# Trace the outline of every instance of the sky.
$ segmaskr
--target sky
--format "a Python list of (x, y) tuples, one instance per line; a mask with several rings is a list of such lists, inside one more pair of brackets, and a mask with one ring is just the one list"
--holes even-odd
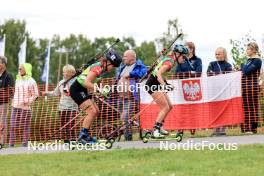
[(167, 24), (168, 20), (178, 18), (183, 32), (187, 34), (187, 40), (195, 43), (197, 50), (197, 55), (202, 58), (204, 65), (206, 65), (211, 61), (215, 60), (214, 55), (215, 49), (220, 46), (224, 47), (230, 50), (231, 45), (229, 43), (229, 39), (239, 39), (251, 30), (252, 37), (256, 38), (260, 48), (263, 48), (262, 41), (264, 37), (264, 3), (260, 0), (178, 0), (7, 0), (0, 0), (0, 24), (4, 23), (5, 19), (13, 18), (27, 21), (27, 29), (33, 38), (51, 38), (54, 34), (58, 34), (63, 37), (67, 37), (70, 33), (77, 34), (83, 34), (92, 39), (96, 37), (108, 37), (113, 36), (119, 38), (132, 36), (139, 45), (143, 41), (151, 41), (163, 35), (161, 34), (167, 30)]

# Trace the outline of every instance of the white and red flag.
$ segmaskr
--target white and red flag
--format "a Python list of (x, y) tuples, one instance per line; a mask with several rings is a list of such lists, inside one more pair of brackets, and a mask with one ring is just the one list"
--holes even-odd
[[(241, 72), (235, 72), (233, 73), (223, 74), (215, 76), (197, 78), (193, 78), (178, 80), (169, 80), (168, 82), (172, 84), (175, 88), (174, 90), (168, 93), (168, 95), (173, 105), (173, 108), (166, 118), (164, 126), (167, 129), (184, 129), (207, 128), (212, 128), (221, 126), (239, 124), (244, 122), (244, 115), (242, 103), (241, 82)], [(155, 121), (160, 108), (154, 103), (152, 102), (152, 98), (148, 93), (144, 91), (144, 82), (140, 89), (140, 94), (141, 100), (139, 109), (144, 110), (140, 115), (141, 128), (146, 129), (151, 129)]]

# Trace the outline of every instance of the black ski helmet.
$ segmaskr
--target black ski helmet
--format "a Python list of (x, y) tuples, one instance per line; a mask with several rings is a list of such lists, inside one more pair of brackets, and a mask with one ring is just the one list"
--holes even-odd
[(113, 50), (111, 50), (107, 52), (105, 56), (107, 60), (109, 60), (114, 67), (119, 67), (122, 61), (122, 57), (115, 51)]

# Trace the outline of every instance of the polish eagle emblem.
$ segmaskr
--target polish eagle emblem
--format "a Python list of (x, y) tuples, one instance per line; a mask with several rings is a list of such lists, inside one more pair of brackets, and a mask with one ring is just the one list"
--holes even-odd
[(182, 86), (183, 90), (184, 98), (186, 101), (198, 101), (202, 99), (202, 94), (200, 80), (183, 80), (182, 82)]

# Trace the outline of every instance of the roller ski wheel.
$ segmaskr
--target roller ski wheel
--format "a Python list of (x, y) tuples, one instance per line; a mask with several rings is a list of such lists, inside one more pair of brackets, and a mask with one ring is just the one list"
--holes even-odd
[(113, 145), (113, 141), (115, 140), (110, 139), (106, 141), (105, 145), (106, 149), (111, 149)]
[(117, 140), (114, 138), (110, 138), (105, 141), (107, 141), (113, 143)]
[(176, 138), (177, 143), (178, 142), (181, 142), (183, 138), (183, 133), (181, 132), (179, 133), (177, 133), (175, 138)]
[(145, 137), (142, 138), (143, 143), (147, 143), (149, 139)]
[(143, 143), (147, 143), (151, 137), (152, 136), (151, 132), (147, 132), (147, 134), (146, 132), (142, 139)]

